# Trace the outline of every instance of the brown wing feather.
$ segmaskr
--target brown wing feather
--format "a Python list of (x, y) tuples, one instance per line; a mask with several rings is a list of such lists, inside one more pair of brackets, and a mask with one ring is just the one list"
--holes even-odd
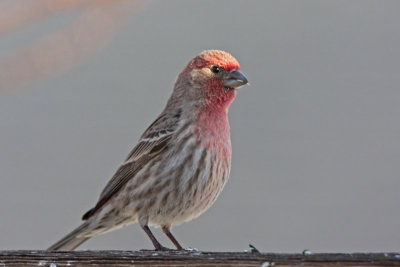
[(82, 218), (83, 220), (87, 220), (95, 213), (121, 189), (131, 178), (135, 176), (138, 171), (140, 171), (147, 162), (159, 155), (161, 151), (167, 147), (179, 123), (180, 111), (179, 114), (175, 114), (165, 113), (159, 116), (149, 127), (142, 136), (139, 142), (125, 160), (125, 163), (119, 168), (102, 192), (98, 201), (94, 208), (85, 213)]

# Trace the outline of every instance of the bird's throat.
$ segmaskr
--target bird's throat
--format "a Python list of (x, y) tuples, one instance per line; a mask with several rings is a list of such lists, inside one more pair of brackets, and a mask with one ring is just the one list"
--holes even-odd
[(204, 90), (206, 102), (203, 108), (208, 110), (217, 112), (222, 110), (226, 113), (228, 110), (230, 105), (233, 101), (235, 99), (236, 93), (235, 89), (225, 88), (220, 80), (211, 80), (206, 86), (205, 90)]

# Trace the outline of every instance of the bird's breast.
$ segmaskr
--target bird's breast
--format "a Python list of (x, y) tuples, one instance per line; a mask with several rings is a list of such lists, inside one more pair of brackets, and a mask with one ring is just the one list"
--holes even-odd
[(195, 137), (200, 141), (201, 145), (207, 149), (218, 158), (222, 160), (231, 158), (231, 147), (230, 128), (228, 119), (226, 111), (221, 109), (215, 109), (217, 110), (209, 109), (204, 109), (199, 111), (198, 112), (198, 118), (197, 122), (193, 125), (192, 130)]

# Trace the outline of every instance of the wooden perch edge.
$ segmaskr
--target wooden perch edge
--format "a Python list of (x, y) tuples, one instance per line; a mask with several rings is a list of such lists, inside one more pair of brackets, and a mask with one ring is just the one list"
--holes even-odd
[(260, 266), (264, 267), (271, 266), (369, 266), (400, 266), (400, 253), (317, 253), (308, 255), (298, 254), (263, 253), (245, 252), (212, 252), (190, 251), (161, 251), (163, 252), (145, 250), (141, 251), (61, 251), (56, 252), (37, 250), (38, 251), (25, 250), (19, 250), (15, 251), (0, 251), (0, 267), (6, 266), (48, 266), (52, 267), (67, 266), (105, 266), (116, 265), (120, 267), (125, 266), (134, 266), (138, 267), (145, 266)]

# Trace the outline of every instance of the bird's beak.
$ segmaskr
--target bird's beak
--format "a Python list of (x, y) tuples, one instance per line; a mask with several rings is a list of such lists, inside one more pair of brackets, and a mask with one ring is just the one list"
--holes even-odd
[(231, 88), (235, 89), (248, 83), (248, 81), (244, 74), (238, 70), (235, 69), (225, 74), (223, 78), (223, 83), (226, 89), (227, 88)]

